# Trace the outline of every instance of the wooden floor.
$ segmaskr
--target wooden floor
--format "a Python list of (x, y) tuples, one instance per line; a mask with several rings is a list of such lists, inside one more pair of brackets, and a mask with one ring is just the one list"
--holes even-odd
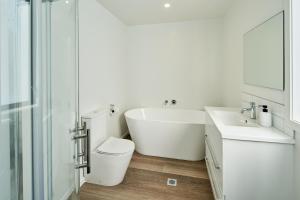
[[(145, 156), (135, 153), (131, 162), (124, 180), (120, 185), (112, 187), (106, 187), (85, 183), (82, 187), (80, 194), (80, 199), (83, 200), (213, 200), (213, 196), (206, 168), (204, 161), (194, 162), (184, 161), (162, 158)], [(167, 178), (173, 178), (177, 179), (177, 187), (167, 186)]]

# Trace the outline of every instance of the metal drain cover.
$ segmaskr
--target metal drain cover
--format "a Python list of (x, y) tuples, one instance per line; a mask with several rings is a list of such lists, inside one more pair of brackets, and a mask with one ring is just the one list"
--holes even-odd
[(167, 185), (170, 186), (177, 186), (177, 179), (173, 179), (169, 178), (167, 180)]

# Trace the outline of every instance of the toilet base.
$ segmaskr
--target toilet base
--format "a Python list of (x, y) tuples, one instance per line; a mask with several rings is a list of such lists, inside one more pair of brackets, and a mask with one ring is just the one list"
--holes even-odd
[(85, 177), (87, 182), (89, 183), (106, 186), (114, 186), (119, 184), (123, 181), (131, 159), (133, 154), (133, 151), (125, 154), (114, 155), (106, 154), (101, 154), (97, 152), (92, 152), (91, 155), (91, 173), (86, 175)]

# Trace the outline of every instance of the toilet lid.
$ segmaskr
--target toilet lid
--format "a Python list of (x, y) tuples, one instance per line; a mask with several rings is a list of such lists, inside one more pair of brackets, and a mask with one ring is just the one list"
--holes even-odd
[(116, 154), (123, 154), (128, 152), (133, 151), (134, 147), (134, 143), (133, 142), (129, 140), (112, 137), (111, 137), (108, 139), (97, 148), (97, 152), (99, 153)]

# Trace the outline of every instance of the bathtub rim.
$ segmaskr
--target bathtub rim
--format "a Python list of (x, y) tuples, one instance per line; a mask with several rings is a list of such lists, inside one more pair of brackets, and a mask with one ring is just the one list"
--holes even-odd
[[(125, 118), (127, 121), (127, 118), (130, 119), (138, 121), (149, 122), (166, 123), (173, 124), (177, 124), (194, 125), (205, 125), (206, 123), (206, 116), (207, 114), (205, 110), (189, 109), (172, 108), (168, 108), (150, 107), (143, 107), (141, 108), (136, 108), (128, 110), (124, 113)], [(203, 113), (203, 121), (198, 123), (196, 122), (181, 121), (171, 120), (164, 120), (146, 119), (130, 117), (128, 115), (129, 112), (141, 110), (143, 109), (159, 109), (163, 110), (167, 109), (171, 110), (188, 111), (194, 111)]]

